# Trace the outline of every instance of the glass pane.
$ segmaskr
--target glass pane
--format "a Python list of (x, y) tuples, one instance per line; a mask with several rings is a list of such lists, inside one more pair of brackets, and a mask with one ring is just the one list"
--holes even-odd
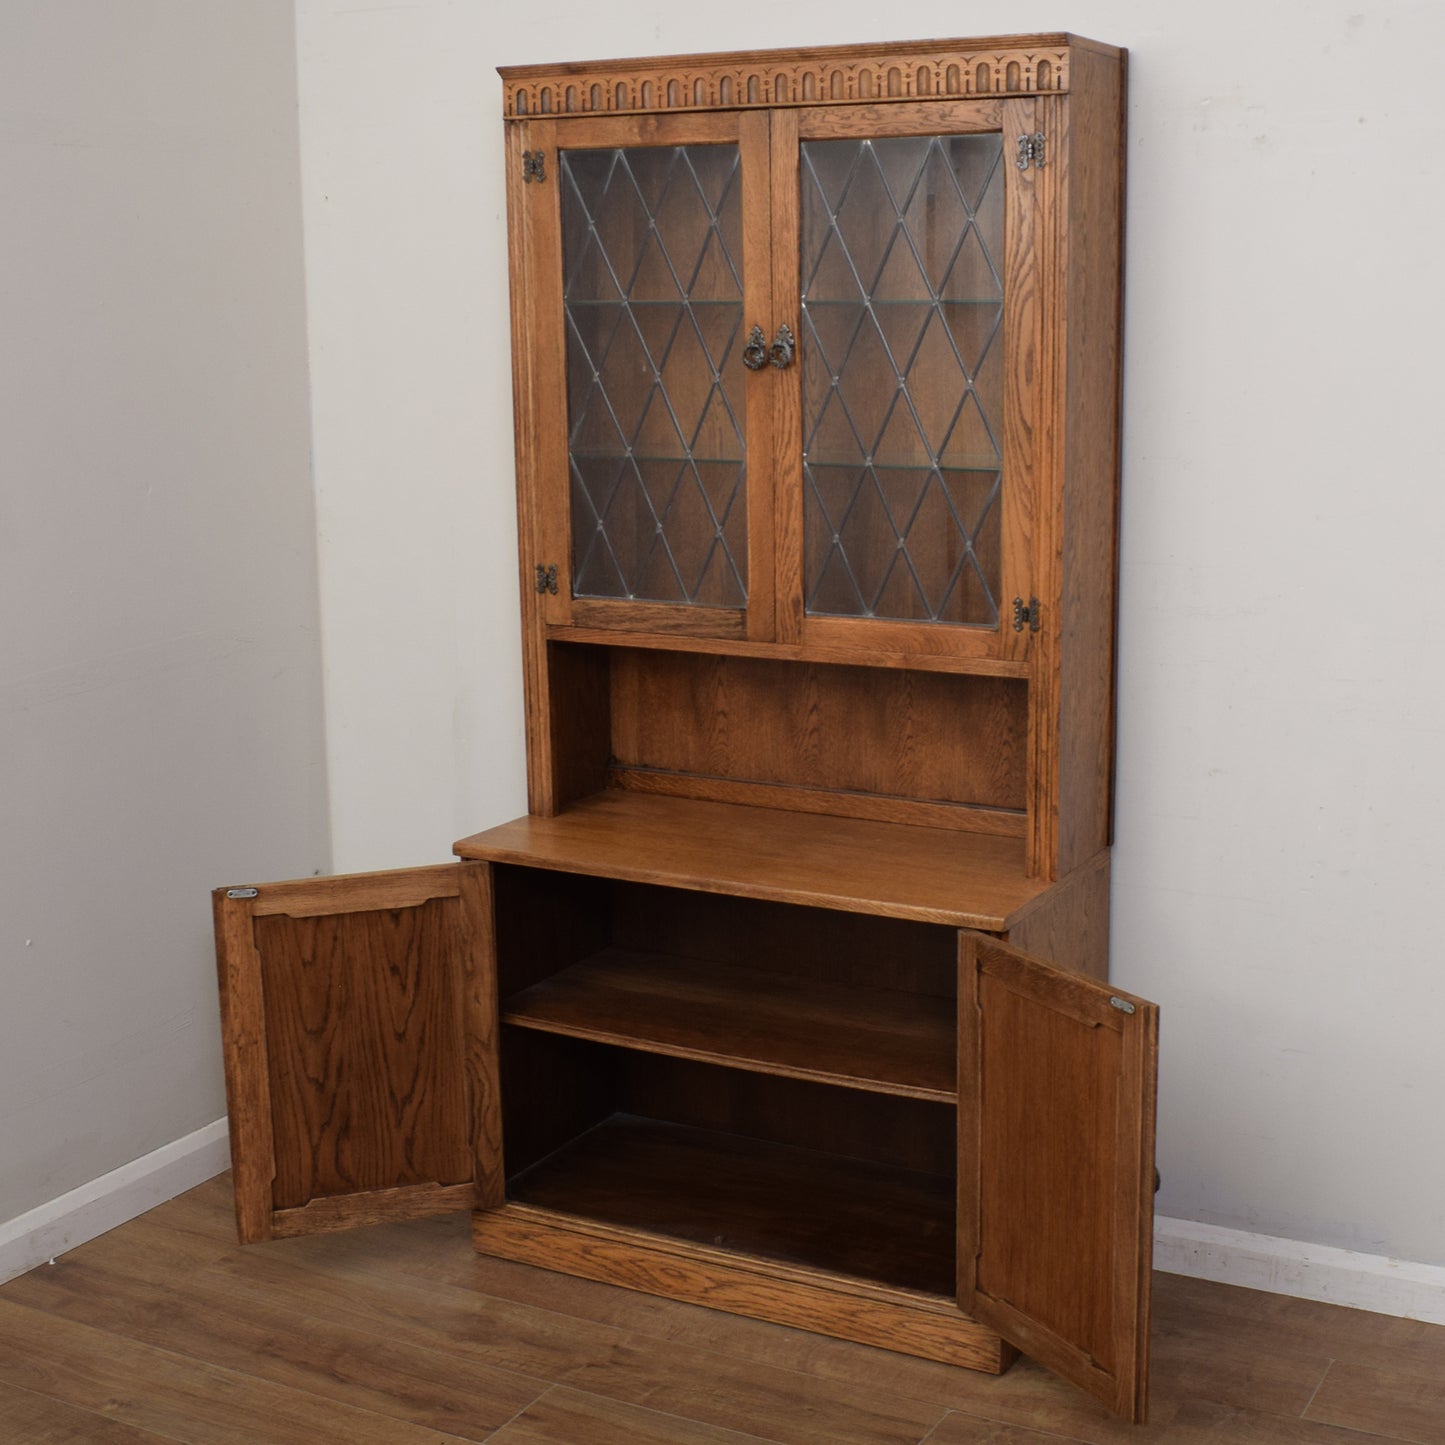
[(574, 595), (738, 607), (746, 603), (746, 514), (742, 376), (741, 189), (736, 145), (561, 151), (561, 173)]
[(857, 616), (996, 627), (1001, 583), (1001, 486), (1003, 177), (1001, 136), (993, 134), (805, 142), (801, 150), (803, 367), (806, 606), (813, 615)]

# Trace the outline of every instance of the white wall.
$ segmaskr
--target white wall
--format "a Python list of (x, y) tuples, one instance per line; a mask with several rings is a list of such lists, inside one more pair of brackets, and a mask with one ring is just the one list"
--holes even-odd
[(1438, 1119), (1445, 1092), (1442, 961), (1433, 873), (1443, 851), (1445, 658), (1434, 621), (1445, 526), (1440, 437), (1445, 128), (1428, 61), (1445, 47), (1445, 7), (1430, 3), (1273, 7), (1227, 0), (1205, 10), (1133, 0), (1077, 0), (1064, 10), (920, 0), (887, 18), (861, 0), (689, 8), (540, 0), (514, 7), (418, 2), (394, 8), (299, 0), (300, 81), (336, 860), (345, 867), (421, 861), (522, 806), (497, 63), (1068, 28), (1131, 48), (1132, 73), (1115, 977), (1164, 1006), (1160, 1147), (1164, 1214), (1445, 1265), (1445, 1156)]
[(224, 1113), (208, 892), (216, 884), (321, 871), (328, 866), (311, 498), (292, 5), (286, 0), (205, 3), (183, 0), (5, 0), (0, 15), (0, 1223), (213, 1122)]
[(499, 110), (488, 70), (493, 7), (428, 3), (405, 7), (304, 3), (297, 6), (308, 302), (313, 371), (313, 426), (335, 867), (343, 872), (447, 860), (454, 839), (526, 810), (513, 478), (509, 324)]

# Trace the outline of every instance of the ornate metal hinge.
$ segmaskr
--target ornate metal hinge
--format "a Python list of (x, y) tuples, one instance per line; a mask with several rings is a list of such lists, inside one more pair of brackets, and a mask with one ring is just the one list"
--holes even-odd
[(535, 588), (538, 593), (556, 595), (559, 591), (556, 564), (547, 565), (541, 564), (536, 564), (535, 571)]
[(1045, 166), (1045, 133), (1039, 132), (1031, 135), (1027, 134), (1021, 135), (1018, 140), (1017, 168), (1022, 171), (1028, 169), (1031, 161), (1038, 170)]
[(1031, 632), (1039, 632), (1041, 625), (1041, 605), (1037, 597), (1030, 597), (1027, 607), (1021, 597), (1016, 597), (1013, 601), (1013, 631), (1022, 632), (1026, 624)]
[(541, 149), (534, 151), (527, 150), (522, 153), (522, 178), (525, 184), (535, 181), (541, 183), (546, 181), (545, 163), (546, 151)]

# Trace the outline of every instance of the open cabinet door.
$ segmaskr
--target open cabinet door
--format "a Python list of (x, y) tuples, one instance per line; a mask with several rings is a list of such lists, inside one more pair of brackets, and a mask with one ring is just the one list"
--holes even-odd
[(490, 867), (482, 862), (215, 890), (214, 904), (237, 1228), (242, 1243), (497, 1204), (503, 1201)]
[(1053, 967), (988, 937), (961, 934), (959, 1004), (959, 1305), (1034, 1359), (1099, 1398), (1122, 1417), (1140, 1423), (1146, 1418), (1158, 1008), (1089, 978)]

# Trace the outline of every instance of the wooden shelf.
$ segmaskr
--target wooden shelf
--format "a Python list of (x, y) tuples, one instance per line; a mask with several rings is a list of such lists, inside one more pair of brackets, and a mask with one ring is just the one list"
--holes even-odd
[[(620, 618), (616, 626), (605, 627), (571, 623), (545, 625), (544, 634), (550, 642), (755, 657), (767, 660), (792, 661), (983, 676), (1029, 678), (1033, 670), (1027, 660), (960, 655), (952, 652), (890, 651), (875, 645), (867, 648), (820, 644), (789, 644), (767, 641), (756, 641), (728, 634), (710, 635), (700, 626), (676, 632), (647, 629), (640, 617), (633, 615), (629, 627)], [(726, 609), (693, 609), (697, 612), (725, 613)], [(619, 604), (635, 611), (639, 604)], [(734, 610), (729, 617), (742, 616)]]
[(1026, 875), (1024, 840), (913, 825), (800, 813), (613, 790), (593, 795), (554, 817), (527, 816), (456, 842), (453, 850), (461, 857), (929, 922), (1004, 933), (1050, 885)]
[(954, 1180), (812, 1151), (620, 1114), (578, 1138), (508, 1184), (509, 1199), (610, 1225), (943, 1297), (953, 1296), (955, 1271)]
[(610, 948), (513, 996), (501, 1005), (506, 1024), (748, 1070), (878, 1092), (951, 1103), (956, 1101), (956, 1010), (954, 1000), (891, 991), (802, 981), (754, 969), (725, 967), (661, 955)]

